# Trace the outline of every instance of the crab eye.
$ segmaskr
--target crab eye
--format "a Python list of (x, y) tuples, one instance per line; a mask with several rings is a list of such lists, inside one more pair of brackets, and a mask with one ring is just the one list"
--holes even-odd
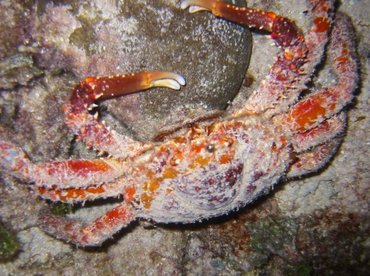
[(215, 152), (216, 148), (214, 144), (209, 144), (206, 146), (206, 150), (210, 153), (211, 153)]

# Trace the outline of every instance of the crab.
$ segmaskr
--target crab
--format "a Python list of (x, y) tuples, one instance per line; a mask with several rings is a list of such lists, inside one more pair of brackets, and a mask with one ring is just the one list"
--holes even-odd
[[(91, 160), (70, 160), (45, 163), (32, 163), (21, 148), (8, 140), (0, 139), (0, 165), (4, 170), (26, 182), (32, 182), (31, 189), (43, 199), (71, 204), (119, 196), (123, 200), (105, 214), (89, 223), (83, 223), (68, 217), (58, 217), (46, 212), (40, 215), (41, 226), (48, 233), (58, 238), (80, 246), (98, 246), (135, 220), (148, 220), (159, 223), (190, 223), (223, 215), (246, 206), (268, 192), (282, 180), (298, 177), (317, 171), (328, 163), (336, 151), (345, 128), (346, 112), (344, 108), (353, 100), (358, 81), (358, 69), (356, 59), (356, 51), (351, 23), (345, 15), (338, 13), (333, 20), (334, 0), (309, 0), (309, 13), (313, 23), (305, 36), (292, 20), (274, 13), (252, 8), (234, 6), (219, 0), (186, 0), (181, 3), (181, 9), (188, 9), (192, 13), (207, 11), (218, 17), (252, 28), (268, 32), (280, 51), (267, 76), (241, 107), (228, 109), (224, 115), (201, 120), (169, 132), (156, 142), (140, 142), (112, 130), (98, 119), (95, 107), (101, 101), (157, 87), (180, 89), (186, 82), (181, 75), (172, 72), (150, 71), (103, 77), (88, 77), (75, 86), (69, 100), (64, 107), (66, 125), (87, 145), (107, 154), (103, 157)], [(326, 87), (308, 90), (307, 85), (323, 55), (330, 36), (328, 49), (332, 70), (337, 74), (337, 83)]]

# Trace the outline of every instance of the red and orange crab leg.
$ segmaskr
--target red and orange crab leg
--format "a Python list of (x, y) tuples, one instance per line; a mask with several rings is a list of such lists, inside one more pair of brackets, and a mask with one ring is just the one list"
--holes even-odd
[(114, 131), (109, 129), (105, 124), (97, 120), (97, 114), (93, 115), (89, 113), (96, 105), (97, 101), (108, 99), (138, 92), (157, 87), (163, 87), (178, 90), (182, 85), (186, 85), (183, 77), (177, 74), (171, 72), (153, 71), (145, 71), (131, 74), (102, 77), (89, 77), (82, 81), (74, 88), (69, 102), (64, 109), (66, 116), (66, 123), (80, 139), (84, 141), (87, 146), (92, 147), (102, 152), (107, 152), (111, 155), (118, 158), (125, 158), (134, 156), (145, 150), (151, 146), (134, 140), (126, 136), (121, 135)]
[(291, 166), (287, 175), (288, 178), (293, 178), (302, 176), (311, 173), (318, 171), (325, 166), (337, 151), (339, 145), (341, 141), (340, 137), (336, 137), (328, 142), (319, 145), (310, 150), (309, 150), (298, 155), (295, 162)]
[(57, 201), (65, 203), (73, 204), (81, 202), (91, 201), (100, 198), (104, 198), (115, 197), (118, 195), (123, 194), (125, 202), (131, 202), (134, 198), (136, 191), (134, 187), (129, 185), (125, 185), (125, 187), (122, 187), (122, 183), (118, 180), (112, 182), (99, 185), (90, 185), (89, 187), (71, 188), (57, 188), (57, 186), (52, 188), (38, 187), (33, 187), (36, 193), (39, 194), (42, 198), (47, 199), (53, 201)]
[[(20, 148), (11, 143), (0, 140), (0, 152), (2, 156), (0, 166), (11, 172), (15, 176), (28, 182), (34, 181), (36, 185), (31, 188), (42, 197), (46, 199), (68, 203), (75, 203), (102, 198), (112, 197), (123, 193), (125, 202), (131, 202), (135, 193), (135, 189), (129, 185), (122, 188), (121, 183), (114, 181), (97, 186), (93, 184), (112, 180), (115, 176), (114, 172), (104, 160), (86, 160), (66, 161), (43, 164), (33, 164), (26, 156)], [(43, 177), (40, 177), (40, 172), (43, 172)], [(91, 176), (94, 180), (90, 180)]]
[[(85, 188), (70, 188), (62, 189), (54, 188), (48, 189), (44, 187), (34, 187), (36, 192), (44, 199), (66, 203), (72, 204), (80, 202), (83, 202), (100, 198), (107, 198), (115, 195), (113, 192), (110, 193), (112, 187), (107, 187), (112, 185), (103, 184), (99, 186), (92, 186)], [(117, 188), (115, 191), (118, 192)]]
[(341, 113), (329, 119), (324, 121), (317, 126), (304, 132), (294, 134), (292, 138), (292, 144), (295, 152), (300, 153), (308, 150), (311, 148), (321, 144), (337, 136), (342, 133), (345, 127), (346, 123), (346, 113), (342, 112)]
[[(250, 27), (266, 31), (271, 33), (271, 37), (282, 50), (276, 61), (272, 66), (266, 80), (262, 81), (260, 86), (252, 93), (244, 107), (233, 114), (234, 117), (251, 114), (257, 114), (268, 110), (273, 113), (280, 112), (287, 109), (290, 104), (294, 103), (297, 99), (301, 90), (309, 80), (311, 74), (316, 64), (321, 58), (319, 49), (323, 48), (326, 43), (331, 20), (328, 15), (333, 8), (333, 1), (315, 0), (309, 1), (311, 6), (314, 25), (308, 36), (309, 43), (307, 45), (302, 32), (291, 20), (271, 12), (266, 12), (262, 10), (231, 5), (219, 0), (184, 0), (180, 6), (184, 9), (188, 7), (190, 12), (195, 12), (206, 10), (211, 12), (216, 16)], [(304, 66), (307, 62), (313, 60), (317, 62), (309, 68)], [(279, 111), (273, 108), (280, 105)], [(305, 75), (308, 77), (301, 77)]]
[(286, 132), (293, 132), (293, 142), (294, 150), (298, 153), (297, 160), (291, 167), (288, 177), (296, 177), (307, 173), (316, 171), (326, 164), (329, 159), (334, 155), (341, 139), (338, 135), (344, 131), (346, 118), (344, 111), (334, 117), (333, 115), (339, 111), (353, 99), (354, 91), (358, 84), (358, 79), (357, 74), (358, 68), (356, 54), (355, 40), (353, 36), (354, 32), (353, 28), (348, 18), (342, 14), (338, 13), (333, 27), (331, 39), (328, 49), (329, 55), (332, 61), (333, 68), (338, 77), (337, 85), (327, 87), (315, 92), (294, 106), (291, 112), (274, 118), (275, 122), (282, 121), (286, 127)]
[[(42, 225), (48, 233), (53, 234), (60, 238), (67, 240), (72, 240), (81, 246), (98, 245), (103, 241), (110, 237), (123, 227), (128, 225), (134, 218), (129, 206), (124, 202), (110, 211), (87, 226), (83, 226), (72, 220), (67, 218), (56, 217), (50, 214), (42, 214), (41, 219)], [(34, 164), (32, 164), (21, 149), (8, 142), (0, 140), (0, 153), (2, 156), (0, 166), (4, 167), (14, 175), (26, 181), (37, 181), (37, 177), (32, 174)], [(42, 185), (35, 188), (40, 195), (53, 200), (59, 200), (63, 202), (73, 203), (83, 200), (88, 200), (90, 196), (100, 197), (109, 195), (110, 189), (114, 189), (114, 183), (110, 184), (105, 184), (99, 187), (73, 188), (56, 190), (54, 186), (49, 190)], [(124, 190), (126, 202), (130, 202), (130, 195), (133, 194), (129, 187)], [(90, 161), (92, 163), (86, 163), (82, 166), (90, 172), (97, 163)], [(80, 166), (84, 161), (82, 160), (80, 165), (79, 161), (74, 161), (78, 168), (78, 173), (87, 173)], [(71, 166), (72, 162), (66, 161), (60, 164)], [(84, 177), (85, 181), (89, 178)], [(62, 178), (66, 176), (60, 175)], [(59, 169), (63, 166), (59, 166)]]
[(331, 43), (329, 47), (329, 56), (332, 61), (334, 71), (338, 78), (337, 84), (332, 86), (326, 87), (320, 90), (316, 91), (309, 95), (294, 106), (292, 108), (290, 112), (281, 116), (276, 116), (274, 121), (284, 121), (287, 131), (296, 132), (304, 132), (315, 127), (341, 110), (354, 99), (354, 92), (358, 85), (358, 67), (356, 55), (355, 39), (353, 38), (354, 31), (348, 18), (342, 14), (338, 13), (335, 21)]
[(320, 169), (324, 167), (337, 151), (337, 150), (342, 138), (340, 135), (345, 129), (346, 115), (343, 111), (340, 114), (322, 122), (322, 123), (315, 127), (304, 132), (295, 134), (292, 138), (292, 143), (295, 154), (296, 152), (296, 157), (287, 174), (287, 178), (299, 177), (310, 173), (319, 171)]
[(11, 142), (0, 140), (0, 153), (2, 157), (0, 160), (0, 166), (4, 168), (13, 175), (27, 182), (34, 182), (37, 187), (42, 187), (47, 189), (51, 189), (60, 188), (58, 189), (87, 187), (101, 183), (105, 183), (110, 182), (123, 174), (126, 168), (125, 163), (112, 159), (103, 158), (92, 160), (77, 160), (55, 161), (47, 163), (39, 163), (35, 164), (31, 162), (22, 150)]
[(122, 228), (126, 226), (136, 218), (130, 206), (125, 203), (122, 203), (109, 211), (108, 212), (91, 223), (86, 225), (82, 225), (78, 222), (72, 219), (64, 217), (57, 217), (48, 213), (41, 214), (40, 219), (43, 229), (48, 233), (60, 239), (68, 241), (72, 241), (79, 246), (99, 246), (104, 241), (110, 238)]

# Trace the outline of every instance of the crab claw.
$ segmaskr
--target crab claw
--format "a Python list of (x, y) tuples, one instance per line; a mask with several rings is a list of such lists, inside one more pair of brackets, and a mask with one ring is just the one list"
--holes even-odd
[(200, 0), (186, 0), (181, 2), (181, 9), (184, 9), (182, 10), (189, 8), (189, 12), (191, 13), (195, 13), (201, 11), (211, 11), (214, 9), (215, 3), (214, 1)]
[(76, 93), (80, 93), (87, 94), (81, 86), (88, 85), (88, 89), (92, 89), (93, 95), (92, 99), (95, 100), (99, 98), (103, 100), (138, 92), (157, 87), (163, 87), (178, 90), (185, 84), (185, 79), (180, 75), (172, 72), (162, 71), (144, 71), (140, 72), (122, 75), (97, 77), (88, 77), (80, 84), (81, 88), (78, 87), (75, 89)]

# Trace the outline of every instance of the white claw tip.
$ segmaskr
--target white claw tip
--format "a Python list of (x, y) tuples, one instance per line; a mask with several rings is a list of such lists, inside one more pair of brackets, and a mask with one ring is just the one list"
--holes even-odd
[(184, 77), (180, 75), (176, 74), (176, 80), (180, 85), (184, 86), (186, 83), (186, 81)]
[(189, 13), (195, 13), (201, 11), (211, 11), (208, 9), (203, 7), (197, 6), (190, 6), (189, 9)]
[(182, 1), (180, 5), (181, 9), (185, 10), (186, 8), (190, 6), (189, 1), (187, 0), (183, 1)]
[(171, 79), (162, 79), (160, 80), (156, 80), (152, 82), (153, 87), (164, 87), (176, 90), (179, 90), (181, 87), (179, 83), (175, 80)]
[[(184, 0), (186, 1), (182, 1), (180, 5), (181, 9), (185, 10), (185, 9), (189, 8), (189, 13), (195, 13), (201, 11), (211, 11), (208, 9), (200, 6), (194, 5), (193, 6), (194, 1), (190, 0)], [(195, 2), (197, 2), (196, 0)]]
[(154, 87), (163, 87), (178, 90), (187, 83), (186, 82), (184, 78), (184, 77), (176, 73), (167, 71), (152, 71), (154, 72), (149, 72), (148, 79), (149, 77), (150, 81), (149, 87), (153, 88)]

